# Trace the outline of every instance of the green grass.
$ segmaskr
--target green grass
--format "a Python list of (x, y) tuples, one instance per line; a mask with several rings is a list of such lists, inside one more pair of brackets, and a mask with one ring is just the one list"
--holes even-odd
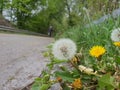
[[(120, 25), (120, 20), (119, 18), (117, 19), (110, 19), (98, 25), (90, 25), (92, 26), (88, 28), (80, 26), (75, 27), (71, 28), (70, 29), (65, 31), (60, 37), (59, 35), (59, 38), (69, 38), (76, 42), (78, 50), (78, 53), (82, 48), (82, 53), (84, 54), (85, 58), (87, 61), (87, 62), (91, 61), (89, 59), (91, 58), (89, 54), (89, 51), (92, 46), (99, 45), (105, 47), (106, 51), (107, 51), (105, 56), (113, 57), (114, 55), (118, 53), (118, 51), (115, 51), (115, 46), (114, 46), (112, 41), (111, 40), (110, 35), (111, 37), (111, 31), (114, 29), (119, 27)], [(58, 40), (58, 36), (57, 38)]]
[(105, 45), (107, 45), (105, 44), (111, 41), (110, 37), (111, 31), (112, 30), (119, 27), (120, 26), (120, 22), (119, 19), (120, 21), (119, 17), (117, 20), (113, 19), (110, 19), (98, 25), (92, 25), (92, 26), (88, 28), (82, 27), (84, 26), (79, 26), (73, 27), (68, 30), (67, 30), (62, 34), (58, 37), (56, 38), (70, 38), (76, 42), (77, 42), (78, 45), (86, 47), (87, 46), (91, 46), (96, 44)]

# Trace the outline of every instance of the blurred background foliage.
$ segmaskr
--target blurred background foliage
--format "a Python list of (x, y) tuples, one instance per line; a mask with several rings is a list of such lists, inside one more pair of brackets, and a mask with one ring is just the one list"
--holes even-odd
[[(0, 0), (0, 14), (3, 15), (4, 15), (4, 11), (7, 15), (7, 16), (11, 22), (15, 22), (14, 23), (17, 27), (21, 29), (25, 29), (41, 33), (47, 34), (48, 28), (51, 24), (54, 28), (54, 30), (55, 34), (60, 35), (69, 30), (69, 28), (74, 27), (81, 27), (86, 24), (87, 24), (91, 21), (95, 20), (101, 17), (102, 16), (112, 12), (114, 10), (120, 7), (119, 6), (120, 1), (118, 0)], [(87, 13), (86, 11), (87, 9)]]

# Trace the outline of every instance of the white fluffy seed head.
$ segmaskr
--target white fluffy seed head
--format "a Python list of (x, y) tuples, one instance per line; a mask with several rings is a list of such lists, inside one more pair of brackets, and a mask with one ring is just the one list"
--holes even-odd
[(115, 42), (119, 42), (120, 40), (120, 28), (116, 28), (118, 29), (114, 29), (111, 34), (111, 40)]
[(56, 41), (53, 46), (52, 52), (54, 56), (55, 57), (61, 60), (65, 60), (72, 59), (76, 53), (76, 49), (77, 51), (75, 43), (70, 39), (60, 39)]

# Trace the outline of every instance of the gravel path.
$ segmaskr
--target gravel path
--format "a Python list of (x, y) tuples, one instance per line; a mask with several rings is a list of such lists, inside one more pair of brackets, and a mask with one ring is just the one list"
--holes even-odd
[(34, 36), (24, 35), (8, 34), (4, 34), (0, 33), (0, 90), (20, 90), (27, 85), (32, 82), (33, 82), (34, 78), (40, 75), (40, 72), (44, 69), (46, 64), (48, 60), (47, 59), (43, 57), (42, 52), (44, 52), (46, 50), (46, 46), (54, 40), (52, 38), (42, 37)]

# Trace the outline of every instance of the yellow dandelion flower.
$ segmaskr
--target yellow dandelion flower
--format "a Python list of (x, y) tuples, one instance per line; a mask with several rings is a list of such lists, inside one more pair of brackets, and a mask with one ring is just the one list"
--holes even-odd
[(120, 42), (114, 42), (114, 45), (120, 47)]
[(90, 50), (89, 52), (91, 56), (98, 58), (100, 56), (104, 54), (106, 50), (105, 49), (104, 47), (100, 46), (93, 46)]
[(72, 83), (72, 87), (76, 89), (81, 89), (82, 87), (82, 83), (79, 77), (78, 79), (74, 79), (76, 80)]

